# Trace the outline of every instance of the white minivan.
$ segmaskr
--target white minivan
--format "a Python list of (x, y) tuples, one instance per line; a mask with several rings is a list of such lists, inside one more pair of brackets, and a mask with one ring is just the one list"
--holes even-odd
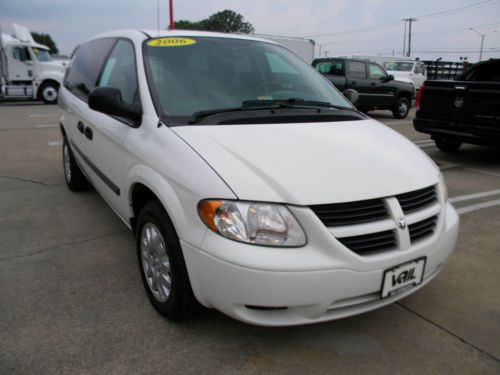
[(168, 319), (177, 320), (191, 315), (200, 304), (251, 324), (270, 326), (306, 324), (341, 318), (387, 305), (420, 289), (437, 275), (456, 244), (458, 216), (447, 200), (446, 189), (439, 169), (417, 146), (394, 131), (357, 111), (333, 85), (297, 56), (275, 43), (245, 36), (187, 31), (118, 31), (97, 36), (80, 45), (73, 57), (60, 92), (64, 172), (68, 187), (76, 192), (92, 185), (136, 236), (138, 262), (147, 295), (155, 308)]

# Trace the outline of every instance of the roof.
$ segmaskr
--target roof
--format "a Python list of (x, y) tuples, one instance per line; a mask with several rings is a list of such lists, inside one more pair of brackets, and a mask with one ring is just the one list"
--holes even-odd
[(128, 37), (132, 39), (141, 38), (140, 39), (166, 37), (210, 37), (223, 38), (247, 40), (251, 40), (271, 43), (273, 44), (277, 44), (275, 41), (269, 40), (263, 38), (253, 37), (246, 34), (234, 34), (215, 32), (204, 31), (182, 30), (174, 29), (176, 30), (159, 30), (145, 29), (141, 30), (129, 29), (124, 29), (104, 33), (96, 35), (86, 40), (87, 41), (107, 37)]

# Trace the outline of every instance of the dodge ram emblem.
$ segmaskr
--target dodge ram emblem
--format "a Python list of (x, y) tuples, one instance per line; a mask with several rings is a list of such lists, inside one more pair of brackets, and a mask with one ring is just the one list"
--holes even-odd
[(402, 217), (398, 219), (398, 223), (400, 228), (403, 229), (407, 228), (406, 227), (406, 222), (405, 218)]
[(460, 108), (462, 107), (464, 103), (464, 99), (460, 97), (457, 97), (456, 99), (455, 97), (454, 104), (456, 108)]

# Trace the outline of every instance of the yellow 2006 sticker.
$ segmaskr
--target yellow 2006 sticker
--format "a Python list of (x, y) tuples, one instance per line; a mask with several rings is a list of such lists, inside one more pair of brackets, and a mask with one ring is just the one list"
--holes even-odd
[(196, 41), (192, 39), (187, 38), (173, 37), (167, 37), (163, 38), (159, 38), (151, 40), (147, 42), (147, 45), (151, 46), (160, 47), (175, 47), (191, 45), (196, 43)]

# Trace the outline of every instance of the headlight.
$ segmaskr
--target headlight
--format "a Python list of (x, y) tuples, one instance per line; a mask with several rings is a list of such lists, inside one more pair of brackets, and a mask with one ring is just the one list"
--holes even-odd
[(199, 203), (198, 210), (200, 216), (202, 220), (209, 228), (227, 238), (241, 242), (259, 245), (281, 247), (299, 247), (306, 245), (306, 237), (304, 232), (295, 218), (284, 205), (250, 202), (229, 201), (217, 200), (204, 200)]
[(439, 189), (441, 193), (443, 198), (443, 202), (446, 203), (448, 200), (448, 190), (443, 177), (442, 173), (440, 173), (439, 176)]

